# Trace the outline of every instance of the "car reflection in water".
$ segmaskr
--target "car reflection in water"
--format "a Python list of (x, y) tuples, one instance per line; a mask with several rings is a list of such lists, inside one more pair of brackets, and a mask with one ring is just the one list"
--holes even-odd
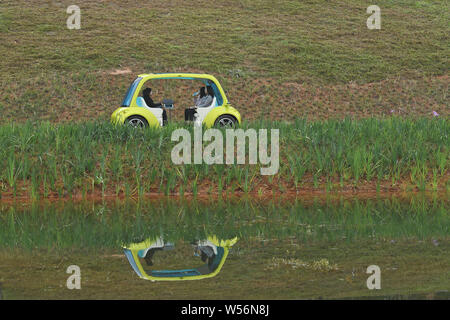
[(143, 258), (148, 266), (153, 266), (153, 262), (152, 258), (157, 251), (170, 250), (175, 249), (172, 243), (165, 242), (161, 237), (153, 240), (149, 239), (139, 243), (133, 243), (123, 248), (127, 258), (134, 270), (141, 278), (153, 281), (166, 281), (189, 280), (195, 280), (213, 277), (219, 273), (227, 257), (230, 249), (237, 241), (237, 237), (226, 240), (220, 240), (215, 236), (210, 236), (205, 240), (196, 241), (192, 244), (194, 247), (194, 255), (200, 257), (204, 264), (199, 267), (179, 270), (151, 270), (147, 272), (144, 269), (139, 258)]

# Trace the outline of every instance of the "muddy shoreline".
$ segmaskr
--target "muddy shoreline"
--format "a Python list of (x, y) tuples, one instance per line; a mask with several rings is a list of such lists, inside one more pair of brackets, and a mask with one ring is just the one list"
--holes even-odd
[(8, 203), (20, 201), (29, 202), (39, 200), (57, 201), (61, 200), (82, 201), (92, 201), (138, 199), (162, 199), (166, 198), (179, 199), (225, 199), (247, 197), (262, 200), (268, 198), (321, 198), (326, 197), (363, 198), (387, 197), (391, 196), (404, 197), (411, 195), (423, 194), (434, 195), (441, 198), (447, 196), (449, 192), (448, 185), (450, 175), (446, 174), (441, 180), (436, 188), (430, 185), (423, 191), (416, 185), (409, 183), (405, 180), (394, 185), (389, 182), (359, 182), (359, 186), (349, 185), (341, 186), (335, 183), (330, 185), (321, 184), (318, 188), (309, 183), (297, 188), (290, 184), (284, 184), (280, 181), (271, 185), (264, 183), (260, 183), (253, 187), (251, 191), (245, 191), (240, 188), (226, 188), (219, 192), (217, 186), (208, 181), (199, 184), (197, 193), (189, 191), (164, 193), (153, 187), (149, 192), (140, 193), (136, 191), (128, 194), (122, 189), (118, 192), (113, 191), (113, 187), (103, 190), (97, 186), (88, 192), (77, 189), (70, 194), (66, 192), (62, 194), (55, 192), (48, 192), (46, 197), (41, 189), (38, 196), (33, 195), (27, 186), (20, 186), (21, 192), (15, 192), (9, 191), (0, 193), (0, 203)]

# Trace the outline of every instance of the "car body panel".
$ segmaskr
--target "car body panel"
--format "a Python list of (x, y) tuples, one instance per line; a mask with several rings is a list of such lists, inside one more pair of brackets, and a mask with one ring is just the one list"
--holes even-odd
[(142, 117), (146, 119), (150, 127), (159, 127), (160, 123), (155, 115), (149, 110), (143, 107), (121, 107), (116, 109), (111, 117), (112, 123), (117, 124), (121, 124), (125, 123), (126, 119), (133, 115), (137, 115)]
[(239, 112), (234, 108), (230, 105), (223, 105), (214, 108), (208, 113), (203, 121), (203, 123), (207, 128), (214, 126), (215, 122), (220, 116), (225, 115), (231, 115), (236, 118), (239, 124), (241, 123), (241, 117)]

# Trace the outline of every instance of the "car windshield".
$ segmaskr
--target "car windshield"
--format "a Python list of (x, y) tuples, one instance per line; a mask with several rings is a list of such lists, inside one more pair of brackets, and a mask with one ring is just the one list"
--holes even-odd
[(123, 107), (127, 107), (130, 105), (132, 97), (137, 87), (137, 86), (142, 79), (142, 77), (137, 77), (130, 86), (125, 96), (121, 106)]

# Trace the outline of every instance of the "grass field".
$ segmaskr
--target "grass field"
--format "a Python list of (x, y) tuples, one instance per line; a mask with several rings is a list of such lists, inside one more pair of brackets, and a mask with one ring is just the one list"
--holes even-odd
[[(69, 30), (66, 26), (66, 8), (74, 3), (67, 1), (21, 1), (3, 1), (0, 5), (0, 121), (48, 120), (52, 122), (106, 119), (119, 104), (130, 81), (139, 73), (179, 71), (212, 73), (221, 81), (232, 104), (238, 108), (246, 120), (262, 119), (289, 120), (297, 116), (312, 119), (379, 116), (388, 115), (431, 116), (433, 110), (448, 118), (448, 78), (450, 49), (448, 33), (449, 1), (384, 1), (380, 3), (382, 22), (381, 30), (368, 30), (366, 25), (368, 1), (342, 0), (331, 3), (322, 0), (296, 1), (238, 0), (212, 3), (208, 1), (185, 2), (180, 0), (143, 2), (127, 1), (77, 1), (81, 11), (81, 30)], [(175, 118), (180, 117), (189, 96), (181, 87), (171, 93), (179, 107)], [(113, 75), (115, 70), (129, 70), (129, 73)]]
[[(80, 1), (81, 30), (69, 30), (66, 25), (68, 1), (3, 1), (0, 7), (0, 85), (1, 163), (2, 167), (0, 193), (3, 197), (22, 195), (33, 198), (95, 193), (136, 195), (151, 192), (168, 193), (261, 192), (271, 189), (280, 192), (305, 188), (327, 190), (360, 187), (371, 189), (433, 190), (448, 189), (449, 132), (448, 79), (450, 49), (448, 35), (449, 6), (447, 1), (385, 1), (381, 4), (382, 30), (368, 30), (366, 23), (368, 2), (345, 0), (329, 3), (325, 1), (230, 1), (219, 3), (157, 0), (147, 3), (116, 1)], [(175, 124), (160, 133), (154, 131), (135, 135), (126, 130), (116, 130), (104, 123), (119, 104), (131, 80), (141, 72), (209, 72), (219, 78), (232, 104), (240, 111), (245, 122), (244, 127), (281, 127), (281, 168), (277, 178), (262, 179), (256, 175), (257, 166), (213, 167), (197, 166), (175, 167), (169, 161), (170, 131), (180, 124)], [(177, 107), (171, 114), (171, 121), (181, 120), (184, 107), (191, 105), (195, 83), (161, 80), (153, 83), (156, 99), (174, 98)], [(351, 118), (379, 118), (354, 123)], [(434, 110), (440, 119), (431, 119)]]
[[(449, 276), (449, 245), (450, 141), (449, 136), (450, 2), (446, 0), (384, 0), (379, 2), (351, 0), (245, 0), (211, 1), (160, 0), (144, 1), (118, 0), (0, 1), (0, 299), (291, 299), (385, 297), (448, 298)], [(138, 74), (166, 72), (206, 73), (214, 75), (222, 85), (231, 104), (242, 114), (242, 129), (279, 129), (279, 171), (273, 176), (261, 176), (261, 164), (232, 164), (174, 164), (171, 158), (173, 131), (178, 128), (194, 129), (182, 122), (184, 109), (192, 104), (192, 93), (198, 89), (199, 82), (158, 80), (151, 83), (156, 101), (169, 97), (176, 102), (167, 126), (142, 130), (110, 124), (111, 113), (119, 106), (128, 87)], [(190, 254), (168, 254), (168, 268), (173, 268), (177, 259), (185, 264), (194, 260), (189, 242), (214, 234), (221, 238), (239, 238), (220, 274), (208, 280), (167, 283), (152, 283), (139, 279), (123, 255), (122, 245), (152, 237), (177, 242)], [(383, 290), (368, 290), (366, 267), (376, 263), (383, 271)], [(67, 290), (67, 265), (78, 264), (83, 270), (82, 290)], [(381, 8), (381, 30), (368, 30), (366, 8), (375, 4)], [(81, 30), (67, 29), (68, 7), (77, 4), (81, 10)]]
[(280, 130), (279, 172), (272, 176), (262, 176), (259, 168), (268, 166), (249, 164), (248, 158), (243, 165), (215, 164), (195, 164), (175, 165), (171, 159), (171, 150), (178, 143), (170, 141), (175, 125), (155, 129), (139, 130), (124, 126), (115, 127), (107, 122), (89, 122), (81, 124), (65, 124), (53, 125), (48, 122), (4, 125), (0, 126), (0, 164), (4, 169), (0, 175), (0, 196), (7, 198), (20, 196), (33, 199), (54, 197), (121, 196), (140, 196), (154, 193), (183, 195), (252, 193), (256, 195), (312, 190), (329, 191), (448, 191), (450, 187), (448, 166), (449, 154), (449, 122), (445, 119), (429, 119), (411, 120), (394, 117), (389, 119), (333, 120), (312, 122), (300, 119), (293, 123), (266, 121), (245, 123), (242, 129), (255, 128), (275, 128)]

